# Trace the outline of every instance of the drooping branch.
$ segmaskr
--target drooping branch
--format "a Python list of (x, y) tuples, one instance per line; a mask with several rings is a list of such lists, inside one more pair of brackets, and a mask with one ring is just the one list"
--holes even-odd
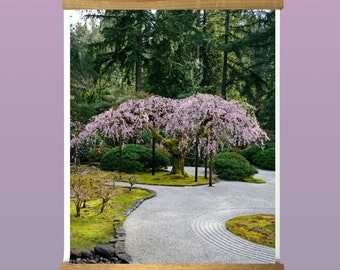
[[(197, 94), (181, 100), (174, 100), (155, 96), (145, 99), (135, 100), (131, 100), (121, 104), (117, 110), (111, 110), (95, 117), (94, 121), (90, 123), (86, 126), (85, 131), (79, 134), (78, 139), (80, 141), (86, 140), (93, 134), (99, 134), (105, 138), (109, 138), (120, 144), (128, 142), (131, 138), (136, 139), (140, 138), (141, 132), (148, 128), (152, 134), (153, 138), (161, 143), (168, 151), (171, 156), (171, 160), (173, 168), (171, 173), (185, 175), (184, 168), (184, 160), (189, 150), (195, 145), (197, 154), (203, 150), (205, 156), (213, 155), (223, 150), (226, 144), (233, 146), (242, 145), (247, 145), (258, 142), (262, 143), (267, 139), (267, 135), (260, 127), (256, 119), (254, 112), (254, 108), (248, 104), (241, 104), (236, 101), (227, 101), (220, 97), (207, 94)], [(164, 134), (159, 132), (159, 130), (163, 130)]]
[(181, 156), (182, 154), (182, 153), (179, 148), (179, 140), (176, 138), (171, 138), (167, 139), (165, 138), (155, 130), (152, 126), (148, 126), (151, 132), (155, 139), (161, 142), (168, 150), (171, 154), (177, 156)]
[(182, 175), (185, 177), (189, 176), (188, 175), (184, 170), (184, 166), (185, 152), (183, 153), (179, 148), (179, 140), (176, 138), (171, 138), (167, 139), (165, 138), (151, 126), (150, 125), (148, 126), (151, 132), (155, 139), (160, 141), (167, 149), (171, 155), (170, 162), (171, 160), (172, 165), (172, 169), (171, 174)]
[(156, 131), (155, 128), (153, 128), (150, 124), (148, 127), (150, 130), (152, 134), (155, 139), (160, 141), (160, 142), (164, 143), (166, 140), (163, 136)]

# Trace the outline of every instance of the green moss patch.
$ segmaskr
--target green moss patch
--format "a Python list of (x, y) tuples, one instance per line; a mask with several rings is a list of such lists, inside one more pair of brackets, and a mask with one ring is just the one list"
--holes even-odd
[(139, 200), (150, 195), (150, 194), (147, 190), (134, 189), (130, 192), (128, 187), (115, 187), (115, 196), (110, 200), (105, 208), (104, 212), (100, 214), (101, 203), (101, 199), (94, 199), (86, 202), (86, 208), (82, 208), (81, 211), (80, 217), (76, 217), (76, 210), (74, 205), (71, 201), (70, 210), (70, 235), (71, 249), (75, 249), (82, 250), (86, 248), (91, 248), (100, 243), (108, 243), (110, 239), (114, 237), (114, 226), (121, 227), (126, 218), (122, 214), (124, 211), (130, 208)]
[(226, 228), (233, 233), (238, 236), (249, 241), (259, 244), (271, 247), (275, 247), (275, 215), (263, 214), (257, 214), (259, 215), (254, 215), (240, 216), (232, 219), (226, 222)]
[(245, 177), (244, 182), (251, 183), (262, 184), (266, 183), (266, 181), (262, 179), (253, 177), (253, 176), (247, 178), (246, 179)]
[(160, 185), (175, 186), (191, 186), (208, 184), (210, 179), (206, 179), (202, 176), (198, 176), (198, 179), (196, 183), (195, 181), (195, 177), (191, 175), (187, 177), (183, 177), (182, 175), (175, 175), (169, 173), (169, 172), (159, 171), (161, 172), (157, 172), (153, 175), (152, 176), (150, 172), (146, 173), (141, 173), (137, 174), (138, 182), (140, 184)]

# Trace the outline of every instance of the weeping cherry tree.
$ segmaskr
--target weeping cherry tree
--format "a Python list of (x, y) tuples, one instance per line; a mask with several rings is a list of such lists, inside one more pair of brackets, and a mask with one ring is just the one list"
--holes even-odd
[(255, 108), (248, 104), (242, 104), (236, 101), (226, 101), (220, 97), (208, 94), (197, 94), (183, 99), (173, 99), (156, 96), (152, 96), (145, 99), (131, 100), (124, 103), (116, 110), (112, 109), (97, 116), (85, 128), (72, 143), (90, 139), (93, 134), (98, 134), (118, 142), (121, 147), (124, 143), (133, 138), (141, 141), (141, 133), (147, 129), (152, 133), (154, 140), (157, 140), (167, 149), (171, 156), (172, 169), (171, 174), (178, 175), (185, 177), (188, 176), (184, 169), (184, 164), (185, 158), (191, 147), (196, 144), (207, 156), (211, 157), (218, 152), (223, 150), (226, 145), (233, 146), (248, 145), (252, 143), (261, 143), (268, 138), (266, 134), (260, 127), (255, 116)]

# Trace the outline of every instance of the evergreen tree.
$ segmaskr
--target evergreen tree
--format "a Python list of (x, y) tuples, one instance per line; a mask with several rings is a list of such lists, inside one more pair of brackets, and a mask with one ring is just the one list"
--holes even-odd
[(92, 115), (108, 110), (111, 106), (115, 108), (124, 101), (138, 97), (143, 97), (142, 90), (149, 93), (174, 98), (186, 97), (196, 93), (218, 94), (227, 100), (234, 99), (254, 105), (258, 109), (256, 114), (259, 121), (269, 134), (275, 131), (275, 11), (243, 10), (161, 10), (155, 11), (145, 10), (107, 11), (86, 13), (85, 17), (95, 19), (92, 29), (81, 25), (74, 28), (71, 32), (71, 109), (72, 119), (76, 119), (85, 124)]
[(142, 91), (142, 74), (143, 68), (147, 63), (150, 57), (150, 33), (153, 26), (153, 12), (146, 10), (128, 10), (124, 11), (110, 10), (106, 10), (105, 13), (97, 17), (101, 18), (101, 33), (103, 37), (102, 41), (95, 44), (94, 49), (97, 50), (95, 61), (98, 69), (102, 73), (112, 74), (112, 72), (120, 69), (124, 80), (131, 84), (133, 80), (134, 82), (136, 92)]
[(147, 77), (148, 83), (148, 91), (155, 94), (173, 98), (187, 96), (199, 91), (199, 82), (200, 64), (197, 58), (197, 47), (199, 44), (200, 33), (197, 26), (197, 13), (200, 11), (184, 10), (173, 10), (169, 11), (161, 10), (155, 13), (155, 27), (153, 32), (151, 58)]

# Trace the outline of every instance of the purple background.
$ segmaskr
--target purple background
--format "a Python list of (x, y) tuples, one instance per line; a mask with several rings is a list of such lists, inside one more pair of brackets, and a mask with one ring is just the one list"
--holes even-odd
[[(27, 1), (15, 1), (2, 1), (0, 20), (0, 87), (1, 91), (0, 100), (1, 133), (0, 138), (0, 212), (0, 269), (30, 269), (41, 270), (58, 269), (63, 259), (63, 52), (63, 20), (62, 1), (31, 0)], [(303, 0), (297, 1), (286, 0), (281, 17), (281, 260), (287, 269), (337, 269), (339, 264), (340, 222), (339, 162), (340, 148), (339, 136), (340, 126), (339, 76), (340, 46), (338, 12), (340, 8), (338, 1)]]

